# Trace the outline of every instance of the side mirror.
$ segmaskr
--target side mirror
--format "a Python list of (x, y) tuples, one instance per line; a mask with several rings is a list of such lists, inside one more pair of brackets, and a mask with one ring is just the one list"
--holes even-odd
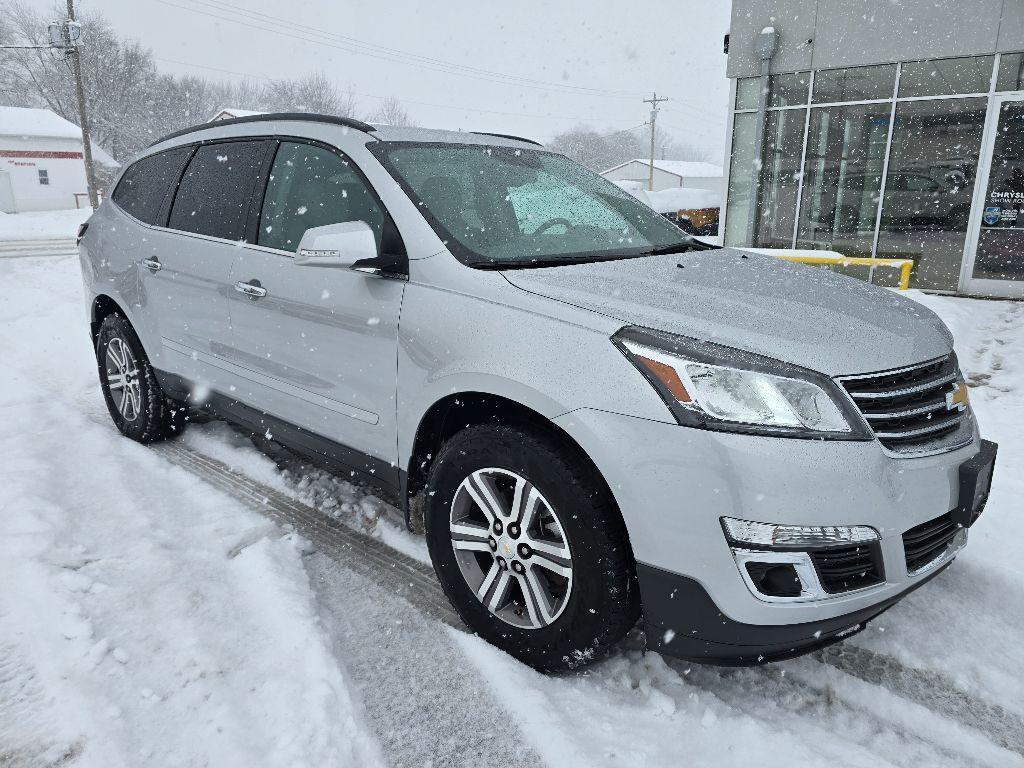
[(296, 252), (295, 263), (301, 266), (313, 266), (351, 268), (360, 266), (367, 262), (372, 263), (379, 256), (373, 229), (364, 221), (354, 221), (327, 225), (308, 229), (302, 237)]

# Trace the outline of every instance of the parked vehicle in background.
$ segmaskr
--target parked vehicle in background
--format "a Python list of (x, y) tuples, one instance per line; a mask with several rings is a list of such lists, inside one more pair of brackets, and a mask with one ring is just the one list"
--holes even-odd
[(987, 498), (996, 446), (981, 440), (947, 330), (930, 310), (881, 288), (755, 254), (703, 246), (631, 196), (569, 159), (515, 137), (382, 127), (334, 117), (284, 114), (227, 120), (166, 136), (130, 165), (80, 236), (81, 261), (100, 381), (113, 421), (125, 435), (146, 443), (180, 433), (188, 408), (201, 407), (384, 489), (426, 535), (435, 570), (449, 599), (472, 630), (539, 670), (572, 670), (603, 656), (642, 616), (649, 646), (666, 654), (715, 663), (755, 663), (788, 657), (843, 639), (945, 568), (960, 551)]

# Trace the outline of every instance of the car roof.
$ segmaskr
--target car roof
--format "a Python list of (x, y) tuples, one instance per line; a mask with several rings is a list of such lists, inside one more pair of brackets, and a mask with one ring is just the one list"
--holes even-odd
[[(383, 142), (420, 142), (521, 147), (540, 146), (539, 142), (520, 137), (504, 134), (444, 130), (369, 124), (352, 118), (308, 113), (265, 113), (200, 124), (168, 134), (153, 142), (150, 148), (176, 138), (186, 141), (194, 135), (210, 132), (240, 124), (252, 124), (256, 135), (261, 133), (259, 123), (303, 122), (336, 125), (367, 134), (368, 138)], [(266, 133), (271, 134), (276, 131), (268, 125)], [(215, 136), (198, 136), (195, 138), (215, 138)]]
[(498, 146), (533, 147), (542, 146), (537, 141), (507, 134), (480, 132), (456, 131), (415, 127), (398, 127), (379, 124), (373, 126), (373, 136), (382, 142), (422, 142)]

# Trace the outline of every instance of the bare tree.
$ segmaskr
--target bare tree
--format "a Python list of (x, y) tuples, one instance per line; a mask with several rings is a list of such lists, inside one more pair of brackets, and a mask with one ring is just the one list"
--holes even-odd
[(354, 116), (357, 106), (355, 96), (351, 90), (340, 94), (334, 82), (321, 72), (316, 72), (297, 79), (288, 79), (272, 81), (266, 85), (260, 98), (260, 103), (263, 108), (274, 111), (294, 111), (336, 115), (341, 116)]
[(411, 117), (398, 98), (393, 95), (383, 100), (375, 112), (370, 115), (370, 121), (398, 127), (417, 127), (418, 125)]
[[(600, 172), (633, 159), (646, 159), (650, 151), (647, 138), (641, 134), (641, 129), (630, 129), (614, 132), (601, 132), (590, 126), (579, 125), (554, 137), (550, 146), (593, 170)], [(678, 141), (665, 131), (658, 130), (655, 137), (655, 159), (698, 160), (707, 159), (707, 153), (689, 144)]]
[[(101, 15), (85, 13), (79, 19), (83, 26), (82, 66), (87, 102), (92, 120), (93, 140), (120, 161), (124, 161), (161, 136), (178, 129), (209, 120), (219, 108), (231, 106), (264, 111), (306, 111), (353, 117), (358, 109), (353, 91), (341, 92), (324, 73), (313, 73), (301, 78), (259, 84), (251, 81), (215, 82), (191, 75), (179, 76), (159, 72), (151, 52), (134, 41), (121, 39)], [(39, 50), (0, 50), (0, 103), (16, 106), (48, 108), (70, 121), (78, 123), (73, 86), (61, 54), (45, 49)], [(64, 16), (58, 5), (47, 15), (19, 0), (0, 0), (0, 42), (45, 45), (47, 21)]]
[(600, 172), (630, 159), (643, 157), (646, 152), (643, 140), (631, 130), (615, 132), (601, 132), (590, 126), (579, 125), (553, 138), (550, 146), (593, 170)]

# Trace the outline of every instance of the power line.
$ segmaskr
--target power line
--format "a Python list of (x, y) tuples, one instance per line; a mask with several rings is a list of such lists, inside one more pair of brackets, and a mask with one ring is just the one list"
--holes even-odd
[(635, 92), (622, 90), (596, 88), (549, 81), (480, 68), (448, 61), (364, 41), (347, 35), (325, 32), (321, 28), (306, 25), (269, 14), (239, 6), (225, 0), (185, 0), (188, 2), (244, 15), (263, 23), (284, 24), (293, 29), (339, 41), (375, 52), (380, 52), (406, 59), (411, 59), (417, 63), (430, 63), (447, 68), (456, 69), (477, 74), (561, 89), (572, 89), (631, 98), (635, 96)]
[[(227, 16), (165, 0), (154, 0), (159, 3), (193, 13), (298, 40), (355, 54), (461, 77), (510, 86), (606, 98), (636, 98), (627, 92), (617, 92), (574, 85), (536, 80), (513, 75), (474, 68), (373, 45), (356, 39), (317, 31), (278, 17), (257, 13), (225, 3), (213, 4), (212, 0), (183, 0), (191, 3), (202, 4), (221, 12), (235, 14)], [(244, 20), (238, 15), (247, 15), (249, 20)]]
[[(567, 120), (581, 122), (617, 122), (614, 120), (610, 121), (605, 118), (588, 118), (576, 116), (560, 115), (544, 115), (505, 111), (480, 109), (478, 108), (408, 99), (399, 97), (403, 103), (413, 104), (465, 112), (490, 114), (550, 120)], [(197, 68), (265, 81), (271, 81), (275, 79), (269, 76), (236, 70), (226, 69), (161, 57), (154, 57), (155, 60), (167, 63)], [(390, 97), (376, 94), (354, 91), (354, 95), (375, 99), (384, 100)], [(624, 132), (633, 129), (629, 128), (619, 132)]]

